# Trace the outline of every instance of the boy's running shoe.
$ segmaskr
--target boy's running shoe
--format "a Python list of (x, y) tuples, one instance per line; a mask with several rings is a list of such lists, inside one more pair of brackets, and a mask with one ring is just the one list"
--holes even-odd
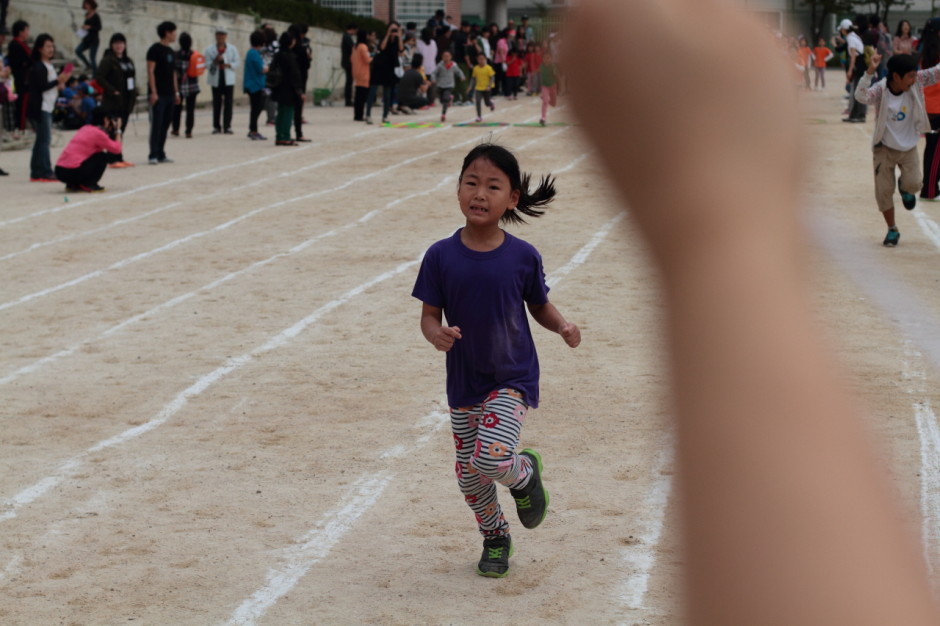
[(912, 194), (904, 192), (901, 188), (901, 180), (899, 177), (898, 182), (898, 190), (901, 196), (903, 205), (907, 210), (913, 210), (916, 206), (916, 197)]
[(93, 184), (91, 185), (81, 185), (77, 188), (82, 192), (91, 193), (101, 192), (105, 191), (105, 188), (97, 184)]
[(883, 246), (893, 247), (897, 245), (899, 241), (900, 235), (899, 231), (896, 229), (889, 229), (885, 239), (884, 238)]
[(510, 489), (510, 492), (516, 503), (517, 513), (521, 523), (528, 529), (532, 529), (538, 526), (545, 518), (549, 501), (549, 495), (543, 484), (541, 477), (542, 461), (538, 453), (530, 449), (525, 449), (520, 454), (529, 458), (531, 462), (532, 474), (528, 484), (521, 489)]
[(510, 535), (490, 538), (484, 540), (484, 545), (482, 555), (478, 564), (477, 573), (482, 576), (489, 577), (502, 578), (508, 575), (509, 565), (509, 558), (514, 554), (514, 548)]

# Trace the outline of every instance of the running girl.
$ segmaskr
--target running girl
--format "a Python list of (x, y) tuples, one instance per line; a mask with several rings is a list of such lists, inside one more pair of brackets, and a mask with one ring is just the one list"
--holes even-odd
[(540, 217), (555, 195), (553, 178), (544, 176), (533, 194), (529, 190), (529, 174), (522, 174), (513, 154), (499, 145), (483, 144), (474, 148), (464, 159), (457, 190), (458, 203), (467, 223), (450, 237), (436, 243), (426, 252), (412, 295), (423, 302), (420, 327), (425, 338), (439, 351), (446, 352), (447, 392), (457, 459), (456, 470), (459, 487), (474, 514), (485, 545), (476, 573), (490, 577), (506, 577), (513, 548), (508, 525), (498, 502), (496, 483), (509, 487), (521, 523), (527, 528), (536, 528), (546, 516), (549, 497), (541, 479), (542, 465), (540, 454), (530, 449), (515, 453), (527, 410), (538, 406), (539, 363), (526, 315), (526, 308), (540, 325), (559, 334), (570, 347), (577, 347), (581, 340), (579, 327), (567, 321), (549, 300), (541, 258), (534, 247), (499, 228), (502, 222), (524, 223), (523, 216)]
[(458, 64), (453, 61), (451, 53), (445, 50), (442, 54), (442, 58), (440, 62), (434, 70), (431, 77), (433, 81), (437, 86), (442, 107), (441, 122), (445, 122), (447, 110), (453, 99), (453, 90), (458, 80), (462, 82), (466, 78)]
[(540, 125), (545, 126), (547, 122), (547, 116), (549, 105), (555, 107), (557, 103), (558, 78), (555, 64), (551, 53), (546, 50), (540, 69), (540, 94), (542, 103)]
[(474, 66), (472, 72), (472, 81), (475, 86), (474, 91), (477, 116), (475, 122), (482, 122), (481, 101), (485, 101), (491, 111), (495, 110), (495, 106), (491, 99), (491, 90), (495, 83), (495, 70), (487, 62), (486, 56), (481, 52), (477, 57), (477, 65)]

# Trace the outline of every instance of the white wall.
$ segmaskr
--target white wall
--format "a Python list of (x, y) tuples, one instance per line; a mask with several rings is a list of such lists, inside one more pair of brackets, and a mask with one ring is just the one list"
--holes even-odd
[[(99, 11), (102, 21), (101, 43), (97, 57), (99, 61), (113, 32), (122, 32), (128, 40), (128, 53), (134, 61), (139, 75), (146, 71), (145, 59), (147, 49), (158, 40), (156, 26), (163, 21), (171, 21), (177, 24), (177, 34), (186, 31), (193, 37), (194, 49), (203, 50), (214, 42), (214, 32), (217, 27), (224, 27), (229, 33), (228, 42), (237, 47), (242, 58), (250, 47), (249, 35), (257, 27), (253, 16), (177, 3), (148, 0), (99, 0)], [(25, 19), (30, 25), (31, 38), (45, 31), (54, 37), (58, 49), (69, 59), (74, 59), (74, 49), (80, 41), (74, 34), (84, 18), (80, 0), (12, 0), (8, 16), (7, 25), (18, 19)], [(340, 51), (341, 33), (312, 27), (309, 33), (314, 55), (308, 89), (328, 86), (334, 67), (338, 89), (333, 96), (342, 98)], [(263, 21), (270, 22), (278, 33), (283, 32), (290, 24), (266, 19), (262, 16)], [(237, 70), (236, 97), (241, 97), (242, 72)], [(209, 92), (204, 75), (201, 79), (203, 92), (199, 97), (202, 101)]]

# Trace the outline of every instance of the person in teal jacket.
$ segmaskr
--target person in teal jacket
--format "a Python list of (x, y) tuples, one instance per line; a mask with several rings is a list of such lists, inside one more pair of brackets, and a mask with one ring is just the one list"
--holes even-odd
[(250, 98), (250, 117), (248, 138), (255, 140), (265, 140), (266, 138), (258, 132), (258, 119), (265, 105), (265, 75), (268, 70), (264, 63), (261, 52), (265, 44), (264, 34), (260, 31), (251, 32), (250, 40), (251, 49), (246, 53), (243, 78), (244, 91)]

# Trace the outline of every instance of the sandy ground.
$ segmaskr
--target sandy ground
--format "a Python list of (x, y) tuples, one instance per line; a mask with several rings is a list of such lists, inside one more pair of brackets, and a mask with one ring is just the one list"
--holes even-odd
[[(576, 126), (398, 129), (352, 123), (351, 108), (307, 108), (309, 145), (288, 149), (246, 139), (247, 109), (236, 109), (236, 136), (210, 136), (210, 118), (200, 115), (193, 140), (169, 138), (167, 152), (175, 164), (146, 166), (146, 116), (129, 128), (126, 155), (139, 166), (105, 173), (106, 194), (64, 196), (61, 185), (28, 184), (28, 152), (3, 153), (0, 165), (13, 174), (0, 182), (0, 412), (0, 622), (7, 624), (465, 624), (508, 619), (515, 623), (674, 624), (681, 621), (681, 582), (669, 404), (656, 276)], [(512, 230), (542, 251), (555, 305), (582, 328), (584, 343), (572, 352), (556, 335), (535, 328), (542, 365), (542, 404), (528, 419), (522, 444), (541, 450), (553, 505), (544, 524), (533, 532), (514, 525), (517, 551), (509, 578), (494, 581), (475, 575), (481, 539), (456, 487), (443, 387), (443, 357), (424, 342), (418, 327), (419, 303), (409, 296), (422, 252), (462, 224), (453, 192), (462, 157), (473, 144), (490, 137), (516, 149), (527, 172), (557, 172), (560, 197), (545, 218)], [(904, 334), (905, 321), (878, 303), (886, 288), (863, 279), (878, 273), (917, 298), (916, 317), (929, 331), (940, 314), (936, 264), (940, 241), (929, 229), (940, 206), (929, 204), (901, 216), (902, 246), (886, 251), (869, 175), (868, 127), (841, 124), (839, 87), (805, 95), (807, 128), (814, 136), (809, 224), (823, 245), (808, 261), (818, 268), (817, 308), (872, 426), (930, 564), (938, 562), (939, 489), (935, 375), (924, 333)], [(492, 120), (520, 122), (538, 119), (536, 98), (500, 101)], [(467, 121), (475, 114), (469, 107), (452, 109), (451, 121)], [(394, 121), (434, 121), (437, 110)], [(564, 98), (553, 119), (568, 120)]]

